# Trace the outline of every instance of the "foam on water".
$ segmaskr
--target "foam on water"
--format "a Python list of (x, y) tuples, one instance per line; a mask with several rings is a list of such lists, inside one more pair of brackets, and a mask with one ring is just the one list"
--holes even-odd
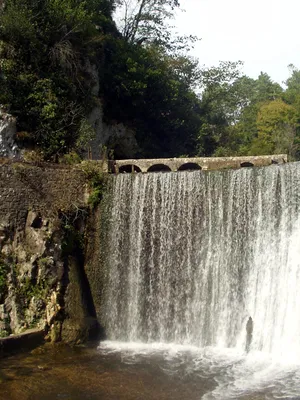
[(215, 389), (202, 396), (202, 400), (218, 400), (241, 399), (250, 395), (263, 395), (265, 399), (300, 399), (300, 364), (292, 364), (276, 362), (267, 354), (259, 352), (251, 352), (247, 354), (236, 349), (207, 347), (208, 348), (198, 348), (194, 346), (186, 346), (173, 344), (124, 342), (104, 341), (99, 345), (99, 351), (103, 354), (117, 353), (121, 355), (122, 362), (130, 364), (151, 362), (151, 359), (159, 360), (160, 367), (165, 373), (173, 375), (192, 374), (206, 379), (213, 378), (217, 385)]

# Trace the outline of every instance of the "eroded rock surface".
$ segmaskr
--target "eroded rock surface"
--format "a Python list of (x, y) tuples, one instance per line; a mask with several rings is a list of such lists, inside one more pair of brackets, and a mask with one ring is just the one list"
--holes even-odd
[(87, 191), (86, 176), (80, 169), (62, 168), (55, 165), (37, 167), (25, 163), (13, 162), (8, 163), (4, 161), (0, 166), (0, 337), (5, 337), (11, 334), (19, 334), (31, 328), (44, 329), (50, 341), (58, 341), (62, 339), (67, 342), (75, 344), (85, 342), (97, 325), (91, 297), (89, 295), (89, 283), (85, 275), (84, 238), (87, 227), (86, 222), (89, 211), (87, 204)]
[[(2, 240), (1, 259), (2, 274), (0, 278), (3, 283), (0, 298), (0, 337), (12, 333), (18, 334), (29, 328), (37, 327), (43, 329), (49, 329), (52, 323), (57, 317), (62, 307), (59, 300), (62, 289), (62, 280), (64, 272), (64, 267), (61, 244), (62, 240), (62, 233), (53, 226), (47, 219), (43, 219), (40, 214), (29, 211), (26, 220), (25, 231), (16, 232), (14, 236), (10, 235), (6, 240)], [(41, 223), (37, 226), (33, 223), (38, 219)], [(9, 227), (5, 227), (8, 232)]]
[(16, 119), (10, 115), (5, 113), (0, 109), (0, 157), (6, 157), (15, 158), (19, 156), (19, 150), (17, 145), (15, 141), (16, 129)]

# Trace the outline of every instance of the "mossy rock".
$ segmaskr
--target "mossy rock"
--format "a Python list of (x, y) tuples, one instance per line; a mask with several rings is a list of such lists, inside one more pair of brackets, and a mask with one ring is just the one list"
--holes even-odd
[(67, 319), (63, 322), (61, 334), (61, 338), (63, 342), (72, 345), (76, 345), (80, 344), (85, 343), (89, 340), (96, 340), (99, 336), (99, 324), (96, 318), (89, 317), (79, 320), (71, 319)]

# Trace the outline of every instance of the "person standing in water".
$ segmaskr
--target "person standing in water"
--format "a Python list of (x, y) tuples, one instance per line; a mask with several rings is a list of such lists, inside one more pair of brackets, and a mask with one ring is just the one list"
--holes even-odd
[(251, 316), (250, 316), (247, 322), (246, 327), (246, 352), (248, 353), (250, 350), (252, 340), (253, 330), (253, 321)]

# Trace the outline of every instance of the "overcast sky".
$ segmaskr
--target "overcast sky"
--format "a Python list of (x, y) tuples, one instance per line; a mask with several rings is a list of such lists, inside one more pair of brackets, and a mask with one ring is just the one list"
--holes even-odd
[(187, 12), (178, 12), (175, 24), (179, 33), (194, 34), (202, 39), (195, 47), (191, 55), (198, 57), (201, 65), (211, 66), (217, 65), (219, 61), (235, 61), (240, 60), (245, 62), (243, 72), (251, 77), (256, 78), (261, 71), (268, 73), (273, 80), (281, 84), (290, 75), (287, 66), (292, 63), (300, 69), (300, 0), (180, 0), (181, 6)]

